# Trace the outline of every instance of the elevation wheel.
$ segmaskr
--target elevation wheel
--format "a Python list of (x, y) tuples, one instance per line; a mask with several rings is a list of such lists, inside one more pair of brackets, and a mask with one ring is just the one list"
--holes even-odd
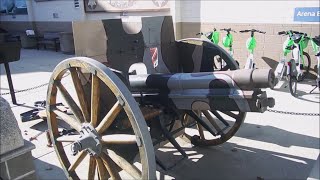
[[(206, 126), (201, 125), (198, 121), (197, 124), (196, 129), (191, 128), (186, 130), (186, 135), (191, 141), (191, 143), (197, 146), (214, 146), (219, 145), (227, 141), (232, 137), (233, 137), (240, 127), (244, 120), (246, 116), (246, 112), (231, 111), (227, 111), (208, 110), (204, 111), (195, 113), (197, 117), (201, 119)], [(196, 119), (195, 118), (186, 114), (184, 117), (184, 121), (189, 121), (188, 118)]]
[[(191, 128), (186, 130), (186, 137), (189, 138), (194, 145), (203, 146), (213, 146), (221, 144), (225, 142), (231, 138), (237, 132), (244, 120), (246, 116), (246, 112), (233, 111), (229, 111), (207, 110), (208, 111), (195, 112), (198, 118), (203, 119), (208, 126), (204, 127), (197, 122), (197, 130)], [(234, 70), (239, 69), (239, 63), (232, 58), (226, 51), (219, 46), (214, 44), (211, 42), (200, 39), (195, 38), (181, 39), (179, 42), (183, 42), (197, 45), (200, 43), (209, 55), (205, 57), (211, 57), (210, 54), (217, 55), (214, 58), (218, 55), (220, 59), (219, 62), (224, 62), (224, 66), (219, 68), (218, 63), (214, 62), (213, 69), (208, 70), (215, 71), (219, 71)], [(191, 117), (187, 114), (185, 114), (184, 117), (185, 124), (191, 120), (196, 118), (195, 117)], [(204, 72), (201, 68), (199, 72)], [(190, 133), (189, 135), (188, 130)]]

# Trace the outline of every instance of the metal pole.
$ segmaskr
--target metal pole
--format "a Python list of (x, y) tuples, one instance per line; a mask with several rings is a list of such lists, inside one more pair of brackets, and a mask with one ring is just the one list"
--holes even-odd
[(13, 104), (17, 104), (14, 90), (12, 81), (11, 76), (10, 70), (9, 67), (9, 63), (7, 62), (4, 63), (5, 68), (8, 81), (10, 92), (10, 93), (12, 100)]

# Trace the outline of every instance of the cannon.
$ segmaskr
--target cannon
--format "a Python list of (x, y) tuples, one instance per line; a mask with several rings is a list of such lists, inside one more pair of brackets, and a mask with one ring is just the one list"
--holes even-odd
[[(48, 125), (52, 142), (66, 176), (70, 179), (137, 179), (156, 179), (156, 163), (162, 168), (167, 169), (163, 162), (155, 156), (154, 146), (164, 141), (169, 141), (184, 157), (188, 156), (177, 142), (174, 135), (188, 128), (196, 130), (196, 134), (187, 136), (195, 146), (214, 146), (224, 143), (235, 134), (244, 120), (247, 112), (264, 112), (269, 107), (274, 106), (274, 99), (268, 97), (262, 89), (273, 87), (275, 77), (271, 69), (240, 70), (236, 62), (223, 49), (209, 42), (198, 39), (190, 39), (176, 40), (174, 35), (172, 18), (168, 16), (162, 17), (143, 17), (140, 30), (126, 27), (120, 19), (113, 19), (90, 22), (73, 22), (76, 54), (84, 57), (76, 57), (67, 59), (58, 64), (52, 74), (48, 87), (46, 108)], [(225, 71), (214, 69), (213, 59), (217, 54), (227, 62)], [(61, 99), (67, 104), (69, 110), (66, 111), (57, 105)], [(60, 133), (62, 121), (72, 133)]]

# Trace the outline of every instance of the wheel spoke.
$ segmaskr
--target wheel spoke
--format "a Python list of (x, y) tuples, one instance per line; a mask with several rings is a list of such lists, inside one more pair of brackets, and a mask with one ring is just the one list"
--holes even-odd
[(197, 123), (197, 126), (199, 133), (201, 139), (205, 139), (204, 135), (203, 126), (202, 128), (201, 124)]
[(185, 124), (188, 124), (191, 120), (190, 121), (191, 116), (187, 114), (186, 114), (183, 116), (183, 120)]
[(97, 158), (96, 160), (98, 169), (99, 179), (102, 180), (107, 180), (109, 177), (108, 173), (104, 164), (101, 158)]
[(110, 157), (103, 153), (102, 152), (101, 157), (102, 161), (104, 162), (105, 166), (107, 169), (112, 179), (116, 180), (121, 179), (120, 175), (119, 174), (116, 169), (117, 169), (115, 162), (111, 159), (110, 158)]
[(102, 143), (109, 144), (135, 144), (137, 143), (136, 138), (136, 136), (135, 135), (125, 134), (113, 134), (111, 135), (107, 135), (101, 136), (103, 137), (101, 139)]
[(92, 79), (91, 94), (91, 124), (95, 127), (97, 126), (99, 110), (100, 106), (100, 84), (99, 79), (96, 75), (92, 75)]
[(204, 110), (206, 111), (203, 111), (203, 113), (205, 116), (210, 122), (216, 130), (217, 130), (218, 134), (222, 132), (222, 130), (221, 129), (215, 121), (213, 117), (211, 115), (208, 110)]
[(79, 75), (80, 79), (82, 82), (82, 83), (86, 82), (90, 83), (89, 78), (90, 80), (90, 75), (91, 75), (93, 74), (89, 74), (89, 77), (86, 77), (80, 69), (79, 71), (77, 71)]
[(60, 91), (62, 95), (69, 107), (72, 111), (77, 119), (81, 122), (84, 122), (84, 117), (83, 119), (82, 113), (80, 109), (71, 96), (67, 91), (63, 85), (59, 82), (58, 84), (57, 82), (57, 86)]
[(73, 128), (79, 132), (81, 129), (81, 124), (76, 120), (67, 114), (57, 109), (54, 109), (52, 112), (56, 114), (58, 116), (64, 121), (68, 124)]
[(121, 168), (133, 177), (133, 178), (137, 179), (141, 179), (141, 174), (142, 174), (135, 166), (131, 164), (126, 160), (117, 154), (113, 151), (109, 149), (107, 151), (108, 156)]
[(230, 111), (220, 111), (223, 113), (235, 119), (236, 120), (240, 117), (238, 115), (233, 113)]
[(96, 161), (94, 157), (90, 157), (89, 162), (88, 178), (88, 180), (94, 180), (96, 168)]
[(116, 117), (120, 112), (122, 108), (122, 106), (121, 106), (119, 101), (117, 101), (111, 109), (103, 119), (100, 123), (96, 129), (98, 133), (101, 133), (105, 131), (113, 122)]
[(85, 151), (81, 151), (77, 156), (75, 162), (72, 164), (70, 166), (68, 170), (70, 173), (70, 171), (74, 171), (76, 169), (86, 156), (87, 154), (87, 152)]
[(216, 135), (212, 128), (204, 121), (195, 113), (192, 111), (186, 111), (186, 113), (194, 119), (195, 119), (195, 121), (201, 125), (202, 125), (202, 127), (208, 131), (214, 136), (216, 136)]
[(229, 127), (230, 126), (228, 122), (215, 110), (211, 110), (211, 111), (218, 119), (219, 120), (226, 126)]
[[(201, 139), (205, 139), (203, 128), (204, 127), (200, 125), (202, 124), (197, 123), (197, 128), (199, 132), (200, 137)], [(201, 111), (196, 111), (195, 114), (197, 114), (198, 117), (201, 118)]]
[(90, 115), (89, 117), (89, 115), (88, 102), (85, 96), (84, 90), (80, 80), (79, 77), (78, 73), (76, 68), (70, 68), (69, 70), (71, 73), (72, 78), (76, 92), (76, 93), (78, 97), (79, 101), (82, 111), (84, 117), (87, 122), (89, 122)]
[(57, 138), (56, 141), (61, 142), (74, 142), (78, 140), (80, 136), (81, 135), (71, 135), (69, 136), (62, 136)]

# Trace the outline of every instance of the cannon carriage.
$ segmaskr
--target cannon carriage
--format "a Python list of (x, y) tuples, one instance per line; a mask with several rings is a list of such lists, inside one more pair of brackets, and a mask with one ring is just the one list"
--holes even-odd
[[(185, 39), (177, 41), (174, 35), (172, 17), (164, 17), (150, 17), (142, 18), (141, 30), (137, 31), (124, 25), (120, 19), (114, 19), (91, 22), (73, 22), (73, 28), (77, 55), (86, 56), (67, 59), (60, 63), (54, 70), (48, 87), (47, 104), (48, 125), (52, 142), (66, 176), (70, 179), (156, 179), (156, 163), (164, 169), (166, 168), (161, 159), (155, 157), (154, 145), (167, 140), (186, 158), (187, 155), (174, 138), (176, 133), (183, 132), (185, 128), (196, 128), (196, 134), (187, 135), (195, 146), (214, 146), (225, 142), (235, 134), (244, 120), (247, 112), (264, 112), (266, 108), (274, 106), (274, 100), (268, 97), (261, 89), (272, 87), (274, 79), (271, 69), (249, 70), (240, 70), (236, 62), (223, 49), (209, 42), (198, 39)], [(217, 54), (227, 63), (224, 71), (215, 68), (213, 59)], [(76, 132), (65, 134), (59, 131), (59, 125), (60, 119)], [(61, 97), (67, 105), (70, 111), (65, 111), (57, 104)], [(64, 79), (70, 78), (71, 84)]]

